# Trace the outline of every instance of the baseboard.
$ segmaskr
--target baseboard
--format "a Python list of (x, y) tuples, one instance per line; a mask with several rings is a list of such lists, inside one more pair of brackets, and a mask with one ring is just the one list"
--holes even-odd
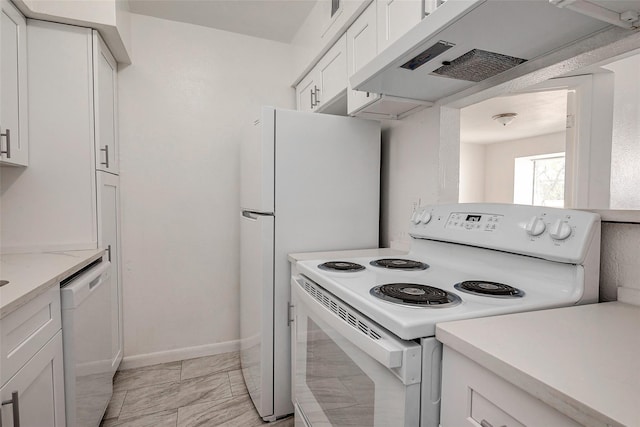
[(240, 340), (233, 340), (220, 343), (210, 344), (151, 353), (128, 356), (124, 357), (118, 369), (121, 370), (136, 368), (158, 364), (171, 362), (200, 357), (208, 356), (236, 351), (240, 349)]

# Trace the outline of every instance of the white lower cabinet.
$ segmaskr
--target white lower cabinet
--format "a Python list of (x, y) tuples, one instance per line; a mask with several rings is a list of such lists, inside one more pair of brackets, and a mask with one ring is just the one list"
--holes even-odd
[(120, 224), (119, 215), (120, 209), (119, 176), (104, 172), (97, 172), (98, 210), (98, 246), (107, 249), (107, 257), (112, 265), (112, 279), (115, 283), (112, 289), (112, 329), (111, 333), (112, 339), (112, 348), (113, 372), (116, 371), (123, 356), (123, 333), (122, 310), (122, 286), (120, 262)]
[(445, 345), (443, 354), (441, 414), (440, 427), (518, 427), (533, 426), (578, 427), (582, 425), (535, 397)]
[(12, 427), (17, 425), (14, 421), (16, 411), (20, 421), (20, 426), (27, 427), (45, 426), (50, 427), (65, 427), (64, 390), (64, 384), (62, 342), (62, 331), (59, 332), (3, 386), (0, 392), (3, 402), (12, 399), (12, 395), (18, 395), (18, 406), (15, 402), (2, 406), (2, 427)]
[(2, 402), (8, 402), (2, 405), (1, 414), (2, 427), (12, 427), (19, 424), (14, 423), (14, 417), (19, 417), (21, 427), (65, 427), (65, 404), (60, 299), (59, 289), (57, 284), (45, 292), (4, 317), (0, 321), (0, 360), (2, 385), (0, 395)]

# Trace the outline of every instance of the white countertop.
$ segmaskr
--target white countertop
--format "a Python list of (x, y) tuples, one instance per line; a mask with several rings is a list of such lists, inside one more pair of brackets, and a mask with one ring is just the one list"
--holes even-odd
[(640, 307), (619, 302), (604, 303), (460, 321), (439, 324), (436, 329), (436, 336), (438, 340), (580, 423), (589, 426), (640, 426)]
[(8, 280), (9, 284), (0, 287), (0, 319), (44, 292), (52, 286), (56, 286), (60, 281), (76, 272), (97, 259), (103, 255), (104, 249), (87, 250), (60, 252), (5, 254), (0, 254), (0, 280)]
[(288, 255), (288, 260), (293, 263), (299, 261), (319, 259), (332, 259), (336, 260), (339, 258), (346, 258), (388, 256), (396, 256), (405, 254), (408, 252), (387, 248), (375, 248), (371, 249), (349, 250), (316, 252), (292, 253)]

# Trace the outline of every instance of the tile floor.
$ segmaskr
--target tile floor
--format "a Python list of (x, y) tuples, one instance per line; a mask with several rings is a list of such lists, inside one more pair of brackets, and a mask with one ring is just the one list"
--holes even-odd
[(246, 427), (255, 426), (294, 427), (293, 416), (273, 423), (263, 423), (255, 410), (247, 392), (241, 373), (238, 352), (217, 355), (180, 361), (127, 370), (118, 371), (114, 379), (114, 392), (100, 427), (207, 427), (211, 426)]

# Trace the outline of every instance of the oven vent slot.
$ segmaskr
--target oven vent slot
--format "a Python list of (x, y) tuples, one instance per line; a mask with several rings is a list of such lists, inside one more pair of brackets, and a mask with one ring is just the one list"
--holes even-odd
[(382, 339), (382, 335), (370, 326), (366, 319), (353, 310), (341, 303), (337, 298), (313, 284), (305, 280), (303, 288), (304, 288), (306, 292), (335, 315), (355, 329), (356, 329), (363, 333), (373, 340), (377, 340)]

